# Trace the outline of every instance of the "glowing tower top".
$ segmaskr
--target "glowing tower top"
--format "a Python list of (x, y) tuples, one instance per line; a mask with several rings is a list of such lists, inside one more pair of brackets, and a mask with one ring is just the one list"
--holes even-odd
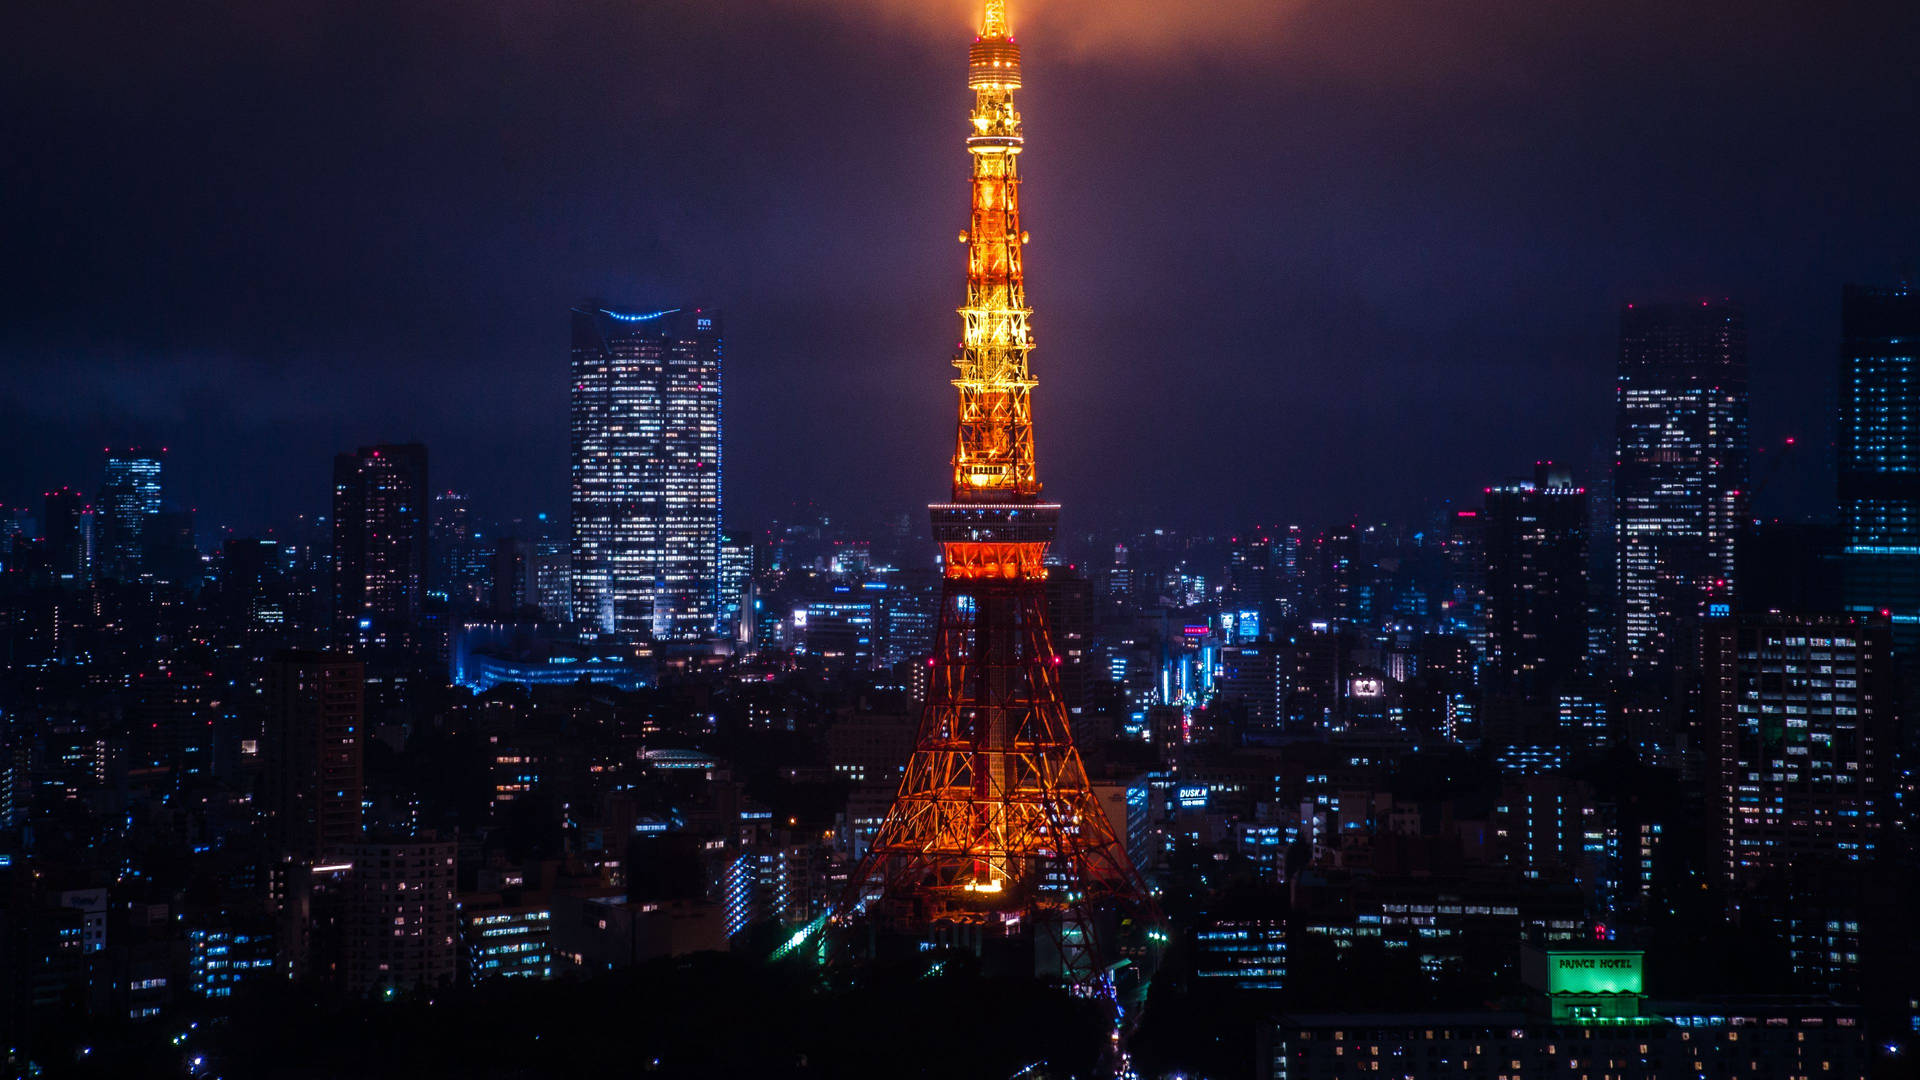
[(981, 38), (995, 38), (1010, 39), (1011, 36), (1007, 26), (1004, 0), (987, 0), (984, 13)]
[(954, 384), (959, 390), (959, 424), (953, 463), (953, 498), (957, 503), (1033, 503), (1040, 489), (1035, 467), (1028, 355), (1031, 349), (1021, 253), (1026, 237), (1020, 224), (1018, 157), (1024, 145), (1013, 93), (1020, 85), (1020, 51), (1007, 24), (1004, 0), (987, 0), (980, 33), (969, 47), (969, 85), (976, 95), (967, 145), (972, 163), (970, 228), (960, 237), (968, 246), (968, 290), (963, 315), (963, 335)]

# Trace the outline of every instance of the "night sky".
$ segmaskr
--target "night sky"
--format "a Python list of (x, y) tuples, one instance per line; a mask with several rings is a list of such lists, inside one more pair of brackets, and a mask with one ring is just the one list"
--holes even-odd
[[(801, 498), (846, 513), (942, 497), (952, 425), (951, 357), (963, 287), (967, 6), (811, 0), (59, 2), (0, 13), (0, 246), (10, 270), (0, 300), (0, 502), (34, 504), (49, 484), (96, 485), (106, 444), (167, 444), (170, 494), (201, 510), (203, 525), (253, 529), (326, 504), (331, 454), (363, 442), (427, 441), (436, 485), (469, 490), (490, 514), (565, 513), (568, 306), (588, 295), (649, 309), (695, 303), (726, 311), (727, 511), (734, 527), (757, 527)], [(1821, 513), (1831, 498), (1824, 457), (1843, 281), (1888, 282), (1920, 250), (1919, 3), (1767, 0), (1230, 0), (1214, 4), (1014, 0), (1013, 23), (1025, 49), (1026, 201), (1042, 477), (1072, 518), (1202, 525), (1407, 515), (1559, 456), (1587, 472), (1609, 435), (1617, 308), (1625, 300), (1730, 294), (1748, 305), (1757, 445), (1797, 433), (1810, 445), (1759, 498), (1764, 512)]]

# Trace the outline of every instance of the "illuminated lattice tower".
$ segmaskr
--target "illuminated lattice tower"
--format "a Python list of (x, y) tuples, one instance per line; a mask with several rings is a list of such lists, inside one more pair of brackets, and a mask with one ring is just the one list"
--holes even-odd
[(895, 925), (975, 924), (989, 930), (1018, 927), (1025, 916), (1051, 913), (1055, 926), (1086, 926), (1091, 904), (1142, 896), (1139, 880), (1086, 777), (1059, 690), (1059, 664), (1048, 627), (1043, 557), (1056, 531), (1059, 506), (1041, 501), (1035, 465), (1029, 354), (1032, 347), (1023, 282), (1018, 163), (1024, 140), (1012, 93), (1020, 86), (1020, 51), (1006, 25), (1002, 0), (989, 0), (981, 32), (969, 49), (969, 83), (976, 97), (967, 144), (972, 163), (967, 292), (961, 350), (956, 358), (959, 410), (950, 501), (929, 507), (944, 562), (944, 586), (923, 717), (903, 781), (854, 884), (857, 897)]

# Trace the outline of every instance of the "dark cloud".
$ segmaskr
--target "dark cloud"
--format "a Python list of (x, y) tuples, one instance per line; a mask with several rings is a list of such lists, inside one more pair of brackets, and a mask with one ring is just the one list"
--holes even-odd
[[(154, 5), (85, 0), (0, 14), (0, 227), (11, 281), (0, 293), (0, 501), (24, 500), (51, 483), (92, 483), (106, 442), (167, 442), (178, 490), (215, 520), (250, 526), (323, 504), (330, 453), (364, 440), (424, 438), (439, 482), (466, 487), (497, 513), (560, 509), (565, 497), (565, 310), (581, 296), (719, 305), (728, 311), (728, 492), (741, 525), (803, 497), (844, 509), (938, 497), (951, 424), (947, 365), (960, 296), (966, 10), (899, 16), (878, 0), (387, 2)], [(1916, 247), (1914, 4), (1467, 2), (1463, 0), (1125, 5), (1036, 1), (1014, 7), (1027, 56), (1028, 186), (1043, 476), (1076, 514), (1103, 508), (1176, 521), (1407, 512), (1426, 497), (1464, 494), (1550, 454), (1584, 464), (1607, 431), (1615, 306), (1631, 296), (1731, 294), (1750, 307), (1758, 433), (1823, 435), (1842, 280), (1883, 279)], [(1815, 510), (1826, 496), (1811, 456), (1764, 499)]]

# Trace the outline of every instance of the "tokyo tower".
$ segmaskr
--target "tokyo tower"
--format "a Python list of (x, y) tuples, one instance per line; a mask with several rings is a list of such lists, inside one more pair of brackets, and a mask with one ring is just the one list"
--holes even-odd
[(960, 238), (968, 249), (967, 291), (957, 368), (958, 422), (952, 461), (951, 500), (930, 506), (934, 536), (942, 550), (944, 578), (926, 700), (914, 750), (892, 806), (853, 882), (854, 898), (885, 921), (906, 927), (973, 926), (994, 934), (1047, 924), (1083, 942), (1095, 904), (1142, 899), (1146, 893), (1086, 776), (1060, 693), (1059, 664), (1048, 626), (1044, 556), (1055, 535), (1059, 505), (1041, 501), (1035, 461), (1029, 315), (1024, 289), (1018, 165), (1024, 142), (1013, 93), (1021, 86), (1020, 50), (1008, 28), (1003, 0), (987, 0), (981, 31), (969, 48), (968, 83), (975, 96), (966, 145), (972, 164), (970, 223)]

